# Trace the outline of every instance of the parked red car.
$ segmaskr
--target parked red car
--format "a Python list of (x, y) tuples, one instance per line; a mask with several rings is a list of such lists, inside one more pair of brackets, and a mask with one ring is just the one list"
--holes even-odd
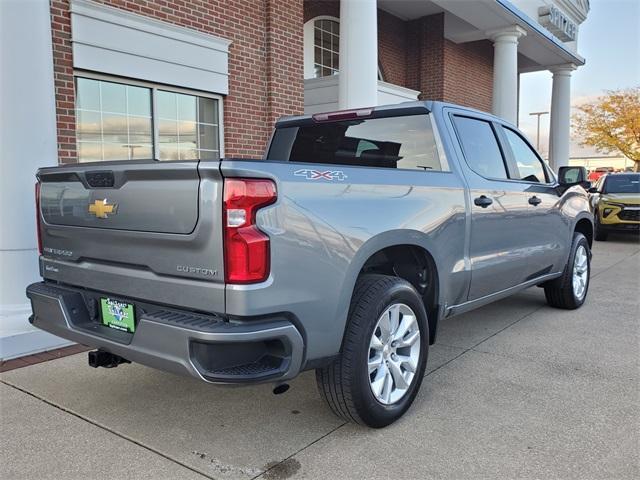
[(592, 182), (595, 182), (601, 178), (604, 174), (613, 172), (615, 168), (611, 167), (597, 167), (596, 169), (590, 172), (588, 176), (588, 180)]

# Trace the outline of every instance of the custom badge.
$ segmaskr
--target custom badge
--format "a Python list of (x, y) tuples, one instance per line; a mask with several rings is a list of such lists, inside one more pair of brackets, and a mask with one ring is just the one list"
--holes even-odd
[(89, 203), (88, 212), (94, 215), (98, 218), (104, 219), (111, 215), (115, 215), (117, 212), (117, 204), (108, 204), (107, 198), (102, 200), (97, 200), (90, 204)]

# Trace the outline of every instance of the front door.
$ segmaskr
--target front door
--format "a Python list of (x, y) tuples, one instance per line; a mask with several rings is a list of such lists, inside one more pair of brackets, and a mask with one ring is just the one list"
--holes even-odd
[(521, 183), (525, 187), (524, 192), (529, 209), (526, 235), (522, 236), (521, 240), (527, 247), (528, 254), (527, 279), (532, 279), (550, 273), (561, 272), (566, 261), (567, 252), (566, 245), (572, 239), (568, 238), (569, 226), (569, 219), (563, 216), (561, 210), (561, 199), (555, 184), (542, 160), (531, 146), (519, 132), (507, 126), (502, 126), (503, 137), (507, 154), (511, 156), (511, 164), (510, 176)]

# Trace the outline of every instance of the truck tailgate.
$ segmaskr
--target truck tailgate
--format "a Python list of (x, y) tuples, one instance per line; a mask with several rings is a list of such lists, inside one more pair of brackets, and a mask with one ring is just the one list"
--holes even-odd
[(41, 274), (46, 278), (69, 284), (148, 300), (217, 312), (224, 312), (224, 275), (222, 231), (222, 181), (219, 170), (219, 162), (148, 162), (144, 163), (116, 162), (102, 165), (77, 165), (42, 169), (37, 173), (40, 184), (40, 220), (43, 251)]
[(188, 234), (193, 231), (198, 219), (198, 193), (199, 179), (196, 165), (186, 162), (170, 164), (119, 165), (97, 169), (75, 168), (56, 169), (50, 172), (42, 171), (39, 176), (42, 183), (40, 197), (43, 218), (47, 224), (105, 229), (114, 229), (147, 232)]

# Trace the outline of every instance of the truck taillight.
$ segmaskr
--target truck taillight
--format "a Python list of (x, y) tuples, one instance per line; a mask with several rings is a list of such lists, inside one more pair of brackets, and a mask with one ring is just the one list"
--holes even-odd
[(277, 198), (276, 187), (274, 181), (263, 179), (226, 178), (224, 182), (224, 199), (223, 210), (225, 269), (225, 279), (227, 283), (243, 284), (260, 282), (266, 280), (269, 275), (270, 265), (270, 252), (269, 237), (256, 226), (256, 214), (259, 209), (275, 202)]
[(43, 251), (42, 244), (41, 230), (40, 215), (40, 184), (38, 181), (35, 185), (35, 196), (36, 218), (36, 226), (37, 238), (38, 252), (41, 256)]

